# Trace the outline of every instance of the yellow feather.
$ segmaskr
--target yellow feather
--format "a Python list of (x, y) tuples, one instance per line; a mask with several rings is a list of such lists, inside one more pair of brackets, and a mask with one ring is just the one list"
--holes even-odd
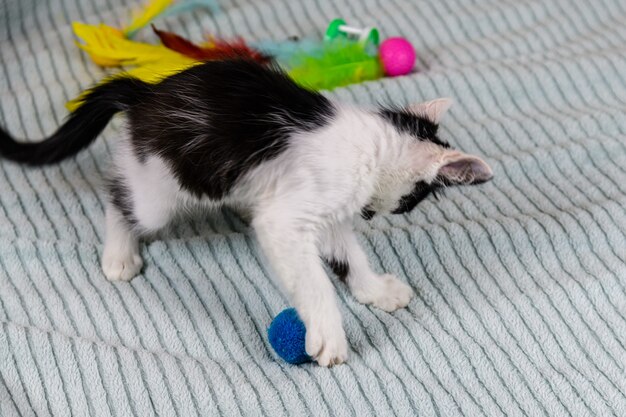
[(133, 33), (145, 26), (173, 3), (173, 0), (151, 0), (143, 9), (140, 13), (136, 14), (132, 21), (123, 31), (126, 37), (132, 36)]
[(160, 44), (156, 45), (132, 41), (124, 38), (120, 31), (115, 28), (103, 24), (97, 25), (88, 25), (74, 21), (73, 28), (75, 33), (84, 43), (78, 44), (79, 47), (89, 54), (93, 61), (99, 65), (104, 66), (143, 65), (147, 63), (163, 60), (170, 60), (179, 63), (188, 63), (193, 62), (193, 60)]
[(73, 22), (72, 25), (75, 35), (85, 43), (76, 45), (87, 52), (95, 63), (101, 66), (118, 66), (120, 62), (107, 56), (106, 51), (115, 48), (114, 44), (117, 39), (123, 39), (123, 33), (115, 28), (103, 24), (97, 25), (89, 25), (78, 22)]
[[(201, 62), (195, 60), (165, 47), (161, 44), (157, 45), (136, 42), (126, 39), (120, 31), (112, 27), (103, 24), (97, 25), (88, 25), (74, 21), (73, 26), (75, 34), (85, 43), (78, 43), (79, 47), (89, 54), (93, 61), (98, 65), (110, 67), (133, 67), (103, 79), (100, 84), (108, 81), (111, 77), (123, 74), (135, 77), (145, 82), (156, 83), (166, 77), (174, 74)], [(79, 107), (83, 100), (86, 92), (83, 92), (80, 96), (67, 103), (65, 107), (72, 111)]]

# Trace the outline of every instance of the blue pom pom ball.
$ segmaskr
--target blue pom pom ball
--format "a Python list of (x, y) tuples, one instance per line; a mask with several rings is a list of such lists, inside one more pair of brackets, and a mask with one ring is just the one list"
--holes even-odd
[(306, 328), (294, 308), (289, 308), (284, 310), (274, 318), (268, 329), (268, 338), (271, 345), (277, 354), (285, 361), (292, 364), (301, 364), (313, 360), (306, 352), (305, 343)]

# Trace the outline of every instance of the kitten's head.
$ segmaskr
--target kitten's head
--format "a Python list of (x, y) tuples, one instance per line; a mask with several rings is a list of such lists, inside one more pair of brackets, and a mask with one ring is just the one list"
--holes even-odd
[(389, 160), (388, 166), (381, 173), (376, 192), (370, 204), (362, 212), (363, 217), (368, 218), (377, 212), (389, 212), (396, 214), (408, 212), (429, 195), (445, 187), (480, 184), (490, 180), (493, 176), (491, 168), (481, 158), (454, 149), (437, 135), (439, 122), (452, 104), (452, 99), (441, 98), (435, 100), (410, 106), (403, 109), (385, 109), (379, 113), (390, 129), (395, 139), (392, 143), (398, 144), (397, 151)]

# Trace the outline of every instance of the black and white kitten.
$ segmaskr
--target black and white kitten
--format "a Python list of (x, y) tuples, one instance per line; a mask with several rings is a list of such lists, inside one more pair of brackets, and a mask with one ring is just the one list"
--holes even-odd
[(439, 187), (482, 183), (492, 178), (491, 168), (481, 159), (453, 149), (437, 136), (438, 122), (451, 104), (450, 99), (439, 99), (401, 109), (367, 110), (332, 102), (322, 95), (301, 88), (280, 71), (243, 60), (202, 63), (153, 85), (131, 78), (118, 78), (93, 89), (82, 104), (52, 136), (39, 143), (17, 142), (0, 129), (0, 156), (33, 166), (56, 163), (79, 152), (93, 142), (116, 112), (127, 112), (129, 136), (119, 139), (109, 182), (109, 202), (106, 208), (106, 239), (102, 259), (103, 272), (109, 280), (129, 280), (139, 273), (142, 265), (137, 238), (163, 228), (178, 211), (194, 203), (212, 207), (225, 204), (247, 211), (259, 242), (273, 270), (307, 328), (306, 351), (325, 367), (346, 361), (348, 349), (334, 290), (321, 261), (325, 258), (342, 277), (356, 299), (390, 312), (408, 304), (414, 291), (391, 274), (379, 275), (372, 271), (354, 233), (352, 223), (355, 216), (369, 218), (377, 213), (405, 213)]

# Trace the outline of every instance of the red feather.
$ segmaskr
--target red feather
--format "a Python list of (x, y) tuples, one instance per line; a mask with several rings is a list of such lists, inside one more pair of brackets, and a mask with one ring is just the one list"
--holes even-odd
[(236, 58), (248, 58), (263, 64), (269, 63), (271, 58), (248, 46), (242, 38), (237, 38), (231, 41), (227, 41), (222, 39), (210, 37), (210, 46), (200, 46), (195, 44), (179, 35), (170, 32), (159, 30), (152, 26), (153, 30), (160, 39), (164, 46), (191, 58), (202, 61), (231, 59)]

